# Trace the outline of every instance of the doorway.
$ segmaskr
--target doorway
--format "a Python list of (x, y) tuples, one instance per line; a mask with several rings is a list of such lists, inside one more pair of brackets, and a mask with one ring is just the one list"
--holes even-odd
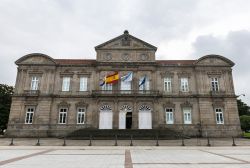
[(132, 127), (132, 112), (127, 112), (126, 115), (126, 129), (131, 129)]

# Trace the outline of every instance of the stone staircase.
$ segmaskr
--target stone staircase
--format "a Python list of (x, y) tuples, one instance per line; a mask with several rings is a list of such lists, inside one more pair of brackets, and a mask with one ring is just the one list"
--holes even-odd
[(185, 138), (190, 138), (186, 136), (184, 136), (179, 132), (168, 129), (123, 129), (125, 130), (117, 129), (80, 129), (70, 133), (67, 135), (67, 139), (90, 139), (90, 137), (93, 139), (99, 139), (97, 140), (105, 139), (109, 139), (111, 140), (116, 138), (121, 140), (124, 139), (124, 140), (133, 138), (134, 139), (157, 139), (155, 138), (162, 139), (179, 139), (183, 136)]

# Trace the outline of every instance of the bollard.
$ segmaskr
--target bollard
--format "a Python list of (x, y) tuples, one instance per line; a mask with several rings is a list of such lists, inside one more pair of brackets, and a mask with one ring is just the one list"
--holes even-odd
[(158, 133), (156, 136), (156, 146), (159, 146), (158, 137)]
[(11, 140), (11, 144), (10, 142), (9, 146), (13, 146), (14, 144), (14, 138), (12, 138)]
[(64, 136), (64, 141), (62, 146), (66, 146), (66, 138)]
[(182, 135), (181, 139), (182, 137), (182, 142), (181, 146), (185, 146), (184, 139)]
[(131, 134), (130, 136), (130, 146), (133, 146), (132, 138), (133, 138)]
[(211, 147), (209, 146), (211, 146), (209, 137), (207, 137), (207, 146)]
[(115, 145), (113, 146), (118, 146), (117, 139), (117, 135), (115, 135)]
[(36, 146), (40, 146), (40, 138), (38, 137), (37, 141)]
[(87, 146), (92, 146), (92, 135), (90, 135), (89, 138), (89, 145)]
[(232, 146), (237, 146), (235, 142), (235, 140), (233, 136), (232, 135), (232, 139), (233, 141)]

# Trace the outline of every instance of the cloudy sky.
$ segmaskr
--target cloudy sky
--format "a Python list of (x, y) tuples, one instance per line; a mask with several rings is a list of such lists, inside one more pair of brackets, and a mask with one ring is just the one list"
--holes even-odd
[(246, 97), (241, 97), (246, 103), (250, 105), (250, 72), (250, 33), (250, 0), (148, 0), (58, 0), (0, 0), (0, 58), (1, 64), (0, 79), (0, 83), (5, 83), (14, 86), (16, 73), (16, 66), (13, 62), (25, 54), (37, 52), (46, 54), (54, 58), (95, 58), (94, 46), (104, 42), (123, 33), (124, 29), (128, 29), (131, 34), (148, 42), (158, 47), (157, 55), (157, 59), (196, 59), (207, 54), (219, 54), (227, 57), (237, 64), (233, 67), (236, 94), (246, 94)]

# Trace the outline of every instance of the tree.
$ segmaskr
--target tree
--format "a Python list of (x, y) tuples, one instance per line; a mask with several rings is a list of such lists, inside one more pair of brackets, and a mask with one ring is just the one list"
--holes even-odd
[(7, 128), (7, 126), (9, 115), (11, 104), (11, 97), (14, 91), (14, 88), (11, 86), (6, 85), (4, 84), (0, 84), (0, 132), (3, 132), (1, 131)]
[(247, 104), (243, 102), (239, 99), (238, 98), (237, 103), (239, 114), (239, 116), (245, 115), (249, 115), (250, 117), (250, 108)]
[(240, 116), (241, 128), (243, 130), (246, 132), (250, 130), (250, 116), (245, 115), (241, 115), (243, 116)]

